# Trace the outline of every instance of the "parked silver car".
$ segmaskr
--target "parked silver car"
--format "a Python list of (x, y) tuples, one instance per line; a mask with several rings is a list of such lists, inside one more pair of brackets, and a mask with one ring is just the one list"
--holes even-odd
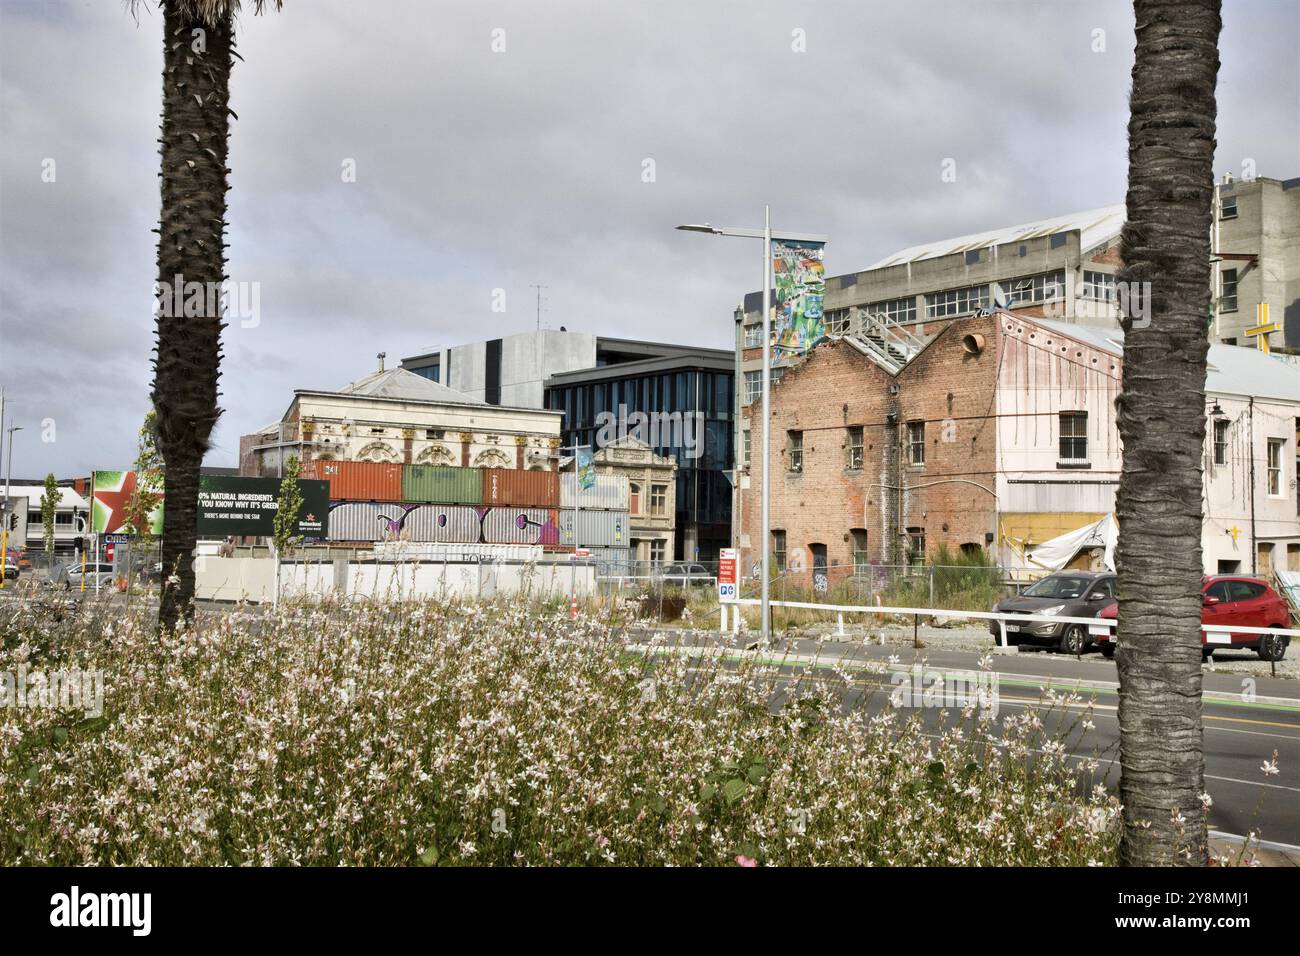
[[(114, 579), (112, 564), (107, 562), (87, 562), (84, 568), (84, 583), (87, 590), (95, 588), (97, 580), (101, 589), (111, 587)], [(81, 589), (83, 578), (83, 567), (80, 562), (64, 566), (63, 573), (51, 578), (51, 584), (57, 587), (61, 585), (65, 590)]]

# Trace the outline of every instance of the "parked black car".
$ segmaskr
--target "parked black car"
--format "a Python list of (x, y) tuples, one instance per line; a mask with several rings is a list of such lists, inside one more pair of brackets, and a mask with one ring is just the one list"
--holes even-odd
[[(1114, 602), (1116, 574), (1110, 572), (1063, 571), (1054, 573), (1038, 581), (1020, 595), (1001, 601), (992, 608), (994, 612), (1021, 612), (1029, 614), (1084, 618), (1097, 616), (1100, 611)], [(1011, 645), (1030, 643), (1058, 647), (1063, 653), (1080, 654), (1093, 640), (1086, 625), (1075, 623), (1031, 622), (1016, 625), (1007, 620), (1007, 642)], [(1001, 634), (998, 620), (990, 620), (990, 631), (999, 644)]]

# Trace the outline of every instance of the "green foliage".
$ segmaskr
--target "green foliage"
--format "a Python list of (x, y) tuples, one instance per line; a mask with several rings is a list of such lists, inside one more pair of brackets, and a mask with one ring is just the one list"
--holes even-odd
[(301, 542), (301, 537), (296, 534), (297, 526), (303, 502), (299, 487), (300, 463), (297, 456), (290, 456), (285, 465), (274, 522), (273, 544), (277, 554), (283, 555), (291, 552)]
[(54, 548), (56, 514), (58, 505), (61, 499), (61, 493), (53, 473), (48, 473), (45, 480), (43, 493), (40, 502), (40, 507), (43, 531), (43, 542), (46, 555), (52, 555)]
[(124, 526), (136, 539), (142, 548), (147, 548), (153, 540), (152, 515), (163, 499), (164, 473), (165, 464), (157, 443), (157, 422), (155, 410), (150, 408), (139, 431), (137, 457), (134, 464), (135, 478), (135, 487), (124, 509)]

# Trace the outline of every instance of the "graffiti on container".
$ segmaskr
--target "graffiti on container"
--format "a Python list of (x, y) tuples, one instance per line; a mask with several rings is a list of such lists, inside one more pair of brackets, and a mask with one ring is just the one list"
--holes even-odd
[(334, 502), (330, 512), (330, 541), (403, 541), (475, 544), (558, 544), (560, 536), (557, 510), (549, 508), (475, 507), (419, 504), (411, 505), (385, 505), (367, 502)]

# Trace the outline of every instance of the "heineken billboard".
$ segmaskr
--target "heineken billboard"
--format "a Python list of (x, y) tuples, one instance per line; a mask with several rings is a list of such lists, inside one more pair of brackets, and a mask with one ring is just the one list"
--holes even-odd
[[(278, 505), (281, 480), (277, 478), (218, 476), (201, 476), (199, 497), (198, 534), (202, 536), (270, 536), (274, 534), (274, 520)], [(302, 502), (295, 534), (307, 538), (322, 538), (326, 537), (329, 500), (327, 480), (297, 480)]]

